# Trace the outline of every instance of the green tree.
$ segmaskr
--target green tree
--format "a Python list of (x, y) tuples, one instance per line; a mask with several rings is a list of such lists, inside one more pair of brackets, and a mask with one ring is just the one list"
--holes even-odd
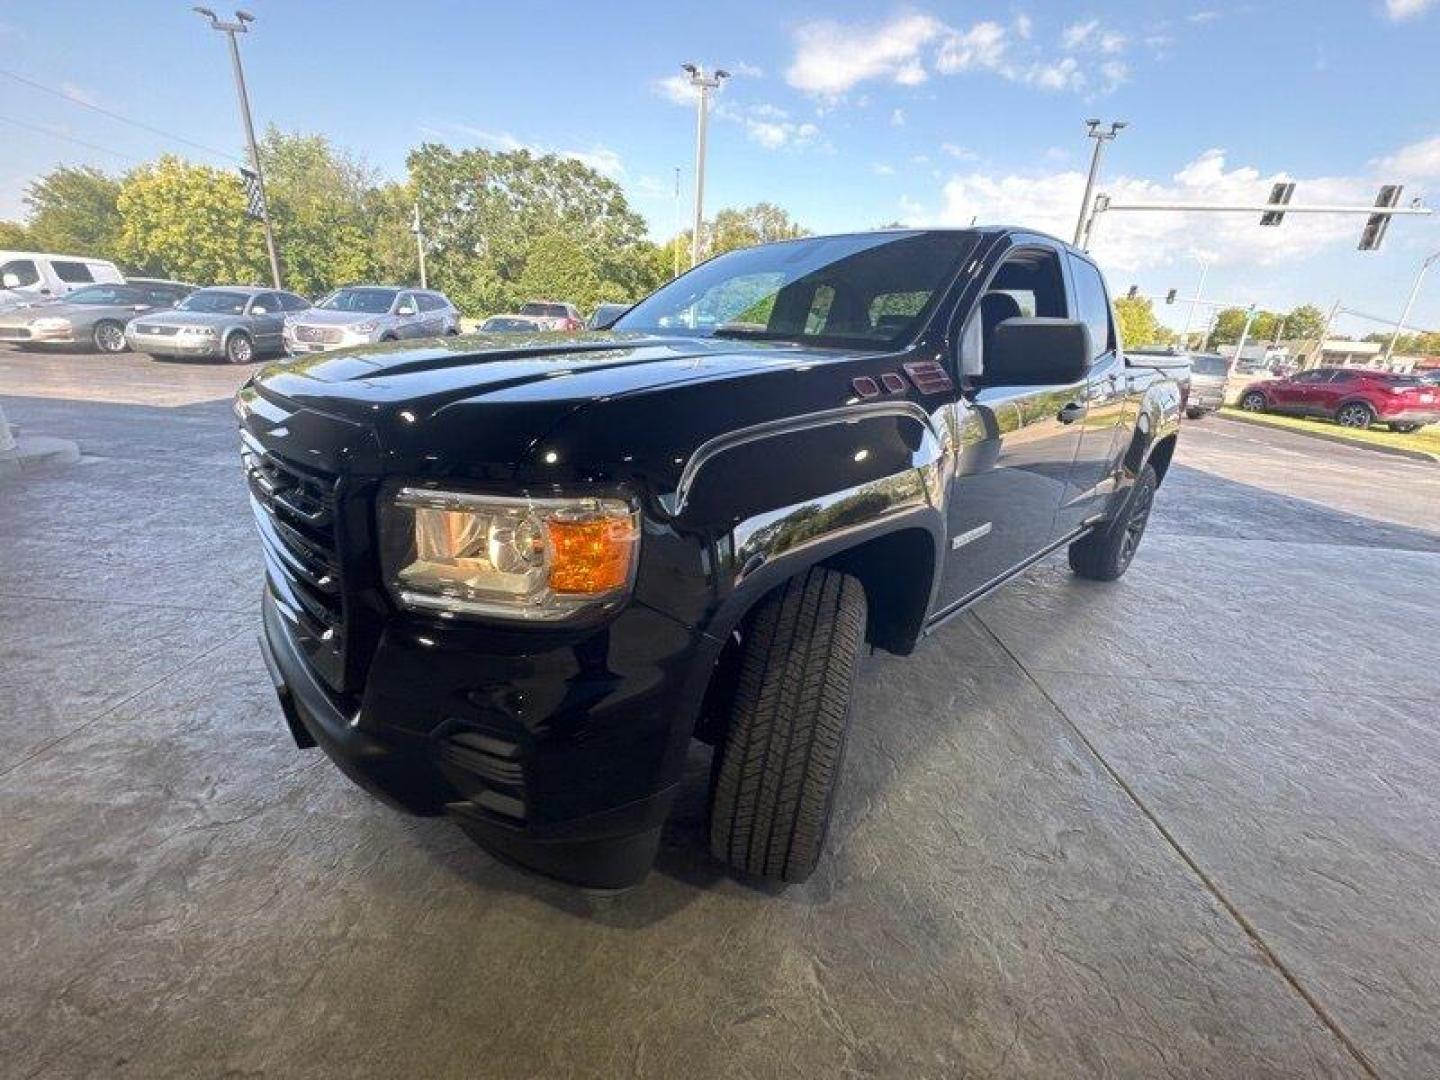
[(1245, 324), (1247, 315), (1245, 309), (1234, 307), (1222, 309), (1217, 315), (1208, 340), (1208, 347), (1213, 349), (1222, 344), (1237, 344)]
[(1114, 301), (1113, 305), (1122, 343), (1126, 347), (1138, 347), (1157, 343), (1165, 336), (1163, 328), (1155, 315), (1152, 302), (1144, 297), (1121, 296)]
[(35, 246), (28, 230), (23, 223), (12, 221), (0, 221), (0, 250), (33, 250)]
[(122, 260), (145, 271), (203, 284), (257, 282), (269, 277), (260, 225), (245, 216), (246, 196), (237, 173), (189, 163), (168, 155), (155, 163), (136, 169), (124, 179), (117, 201), (123, 222), (118, 248)]
[(27, 188), (25, 202), (29, 209), (27, 228), (29, 243), (39, 250), (114, 259), (119, 258), (122, 223), (117, 203), (122, 182), (90, 166), (75, 167), (60, 166), (31, 183)]
[(1292, 309), (1284, 318), (1283, 338), (1290, 341), (1316, 341), (1324, 331), (1325, 323), (1325, 315), (1317, 306), (1305, 304)]
[(748, 207), (721, 209), (703, 230), (704, 246), (701, 257), (708, 257), (728, 251), (763, 243), (809, 235), (809, 230), (795, 222), (786, 211), (771, 203), (761, 202)]
[(376, 223), (370, 213), (377, 208), (366, 199), (375, 183), (370, 170), (359, 160), (333, 147), (324, 135), (285, 134), (272, 126), (260, 141), (259, 152), (265, 174), (271, 217), (287, 287), (314, 296), (337, 285), (371, 278), (377, 261), (373, 241)]

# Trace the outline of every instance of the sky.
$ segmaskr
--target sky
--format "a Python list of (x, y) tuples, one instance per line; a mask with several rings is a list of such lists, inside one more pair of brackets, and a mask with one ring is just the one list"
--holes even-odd
[[(678, 72), (685, 60), (731, 71), (712, 113), (706, 210), (771, 200), (816, 233), (869, 228), (896, 222), (919, 225), (1016, 224), (1072, 235), (1090, 151), (1084, 121), (1092, 117), (1129, 123), (1105, 152), (1099, 189), (1126, 200), (1263, 201), (1277, 179), (1296, 182), (1295, 202), (1371, 203), (1381, 182), (1398, 182), (1440, 210), (1440, 0), (948, 3), (752, 0), (716, 3), (525, 4), (248, 0), (257, 22), (241, 42), (257, 125), (326, 135), (388, 176), (403, 176), (406, 151), (424, 141), (571, 153), (620, 182), (658, 240), (689, 220), (696, 107)], [(243, 142), (225, 44), (186, 3), (155, 0), (0, 0), (0, 218), (22, 217), (26, 184), (57, 164), (89, 164), (118, 172), (168, 151), (219, 166), (236, 164)], [(1380, 252), (1357, 252), (1361, 217), (1290, 217), (1278, 228), (1259, 228), (1255, 215), (1109, 214), (1100, 221), (1092, 248), (1117, 295), (1135, 283), (1142, 293), (1192, 295), (1207, 264), (1206, 298), (1274, 307), (1334, 303), (1394, 320), (1424, 256), (1440, 249), (1440, 217), (1396, 219)], [(1440, 329), (1440, 270), (1418, 298), (1410, 324)], [(1384, 325), (1347, 316), (1336, 329), (1365, 334)], [(1157, 314), (1178, 328), (1187, 310), (1158, 304)], [(157, 130), (123, 124), (88, 104)]]

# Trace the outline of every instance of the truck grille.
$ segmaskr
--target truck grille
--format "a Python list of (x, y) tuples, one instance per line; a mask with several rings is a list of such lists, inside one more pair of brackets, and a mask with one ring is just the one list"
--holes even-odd
[(148, 335), (163, 336), (175, 336), (178, 332), (179, 328), (175, 326), (171, 326), (148, 324), (136, 324), (135, 329), (136, 333)]
[(326, 328), (301, 325), (297, 325), (295, 332), (296, 339), (303, 342), (314, 343), (335, 344), (341, 341), (341, 330), (333, 328)]
[(329, 663), (317, 663), (317, 671), (339, 690), (344, 644), (344, 620), (341, 564), (335, 532), (337, 478), (289, 463), (266, 451), (255, 439), (242, 432), (241, 456), (266, 557), (267, 570), (275, 577), (305, 634), (331, 654)]

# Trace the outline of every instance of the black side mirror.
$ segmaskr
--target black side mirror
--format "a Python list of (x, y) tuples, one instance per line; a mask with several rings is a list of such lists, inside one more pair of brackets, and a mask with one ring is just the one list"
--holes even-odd
[(993, 332), (984, 353), (985, 384), (992, 386), (1009, 385), (1032, 386), (1076, 383), (1084, 379), (1090, 364), (1092, 349), (1088, 326), (1081, 321), (1046, 317), (1017, 317), (1002, 321)]

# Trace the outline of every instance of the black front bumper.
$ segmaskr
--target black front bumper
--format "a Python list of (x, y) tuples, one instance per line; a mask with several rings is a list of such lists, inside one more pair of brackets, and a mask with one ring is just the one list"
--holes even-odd
[(607, 626), (573, 638), (530, 639), (476, 627), (397, 624), (386, 629), (376, 649), (363, 694), (344, 703), (318, 680), (298, 648), (293, 630), (267, 587), (263, 604), (262, 650), (290, 729), (300, 747), (317, 745), (358, 785), (395, 807), (417, 814), (448, 814), (486, 849), (511, 862), (573, 884), (606, 889), (633, 886), (649, 871), (678, 781), (704, 681), (717, 650), (708, 638), (640, 605), (634, 604)]

